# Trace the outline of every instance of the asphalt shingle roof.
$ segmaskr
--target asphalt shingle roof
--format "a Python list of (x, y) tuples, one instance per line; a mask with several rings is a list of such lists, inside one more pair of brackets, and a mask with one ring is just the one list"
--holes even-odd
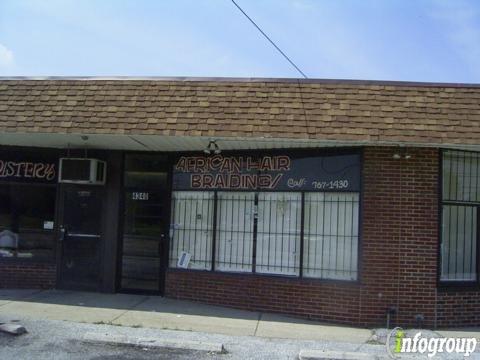
[(39, 133), (140, 134), (177, 136), (260, 137), (349, 141), (362, 141), (370, 143), (397, 142), (428, 144), (480, 144), (480, 87), (474, 85), (394, 83), (341, 81), (249, 80), (223, 79), (219, 80), (16, 80), (0, 79), (0, 132)]

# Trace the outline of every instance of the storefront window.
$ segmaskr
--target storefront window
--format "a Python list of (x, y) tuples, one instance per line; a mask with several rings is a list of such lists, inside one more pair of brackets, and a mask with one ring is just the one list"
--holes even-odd
[(182, 254), (188, 254), (189, 260), (187, 266), (192, 269), (210, 270), (212, 266), (212, 249), (213, 227), (214, 201), (214, 192), (179, 191), (172, 193), (172, 216), (173, 222), (171, 225), (172, 238), (170, 250), (170, 267), (183, 266), (177, 262), (182, 256)]
[(348, 280), (355, 280), (357, 276), (358, 238), (358, 227), (359, 195), (355, 193), (305, 193), (305, 200), (304, 251), (303, 273), (305, 277)]
[(217, 201), (217, 225), (215, 269), (219, 271), (239, 271), (248, 272), (252, 271), (252, 258), (255, 209), (254, 211), (255, 194), (251, 192), (218, 192)]
[(474, 281), (478, 280), (477, 267), (478, 224), (480, 201), (480, 153), (456, 151), (443, 151), (442, 175), (443, 179), (442, 194), (442, 208), (441, 277), (441, 281)]
[(231, 272), (243, 272), (352, 281), (357, 280), (359, 223), (360, 157), (357, 153), (348, 155), (308, 157), (292, 157), (285, 155), (245, 156), (229, 156), (215, 155), (211, 157), (200, 156), (182, 157), (176, 163), (173, 175), (172, 223), (170, 229), (170, 267)]
[(0, 257), (34, 258), (44, 258), (53, 257), (55, 240), (54, 235), (55, 199), (56, 197), (56, 186), (25, 184), (12, 185), (3, 183), (0, 187)]
[(299, 275), (301, 217), (301, 193), (273, 192), (261, 192), (258, 196), (258, 219), (257, 242), (256, 272), (263, 273), (291, 275)]

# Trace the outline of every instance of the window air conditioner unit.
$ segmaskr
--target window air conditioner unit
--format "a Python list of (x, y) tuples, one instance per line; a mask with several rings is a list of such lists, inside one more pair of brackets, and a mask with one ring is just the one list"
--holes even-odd
[(106, 181), (106, 162), (97, 159), (81, 158), (60, 158), (59, 177), (59, 182), (62, 183), (86, 184), (95, 185), (104, 185)]

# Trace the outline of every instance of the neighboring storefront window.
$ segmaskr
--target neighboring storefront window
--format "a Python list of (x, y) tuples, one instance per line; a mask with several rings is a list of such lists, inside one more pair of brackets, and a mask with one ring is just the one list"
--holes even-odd
[(441, 270), (441, 281), (474, 281), (478, 280), (477, 267), (478, 224), (480, 201), (480, 154), (472, 152), (452, 151), (443, 151), (442, 215)]
[(17, 153), (0, 153), (0, 258), (53, 258), (55, 241), (54, 232), (55, 206), (56, 200), (57, 158), (52, 157), (47, 160), (39, 158), (40, 154), (23, 158)]
[(235, 272), (251, 272), (265, 274), (346, 280), (357, 280), (358, 260), (360, 165), (360, 154), (292, 158), (286, 155), (227, 156), (217, 155), (210, 157), (194, 156), (181, 158), (177, 161), (173, 175), (172, 222), (170, 229), (170, 267)]

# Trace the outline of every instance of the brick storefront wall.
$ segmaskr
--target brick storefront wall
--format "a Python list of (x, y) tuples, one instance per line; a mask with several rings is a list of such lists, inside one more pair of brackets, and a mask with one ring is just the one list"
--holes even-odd
[(360, 275), (360, 283), (347, 283), (293, 279), (256, 275), (237, 275), (220, 273), (168, 270), (166, 278), (166, 295), (175, 298), (195, 300), (247, 309), (284, 313), (317, 320), (365, 326), (385, 325), (387, 308), (397, 308), (397, 313), (392, 319), (394, 324), (406, 326), (415, 324), (415, 315), (422, 315), (426, 326), (435, 327), (436, 278), (438, 242), (438, 176), (439, 154), (438, 149), (423, 148), (407, 149), (400, 159), (393, 159), (394, 154), (405, 150), (391, 147), (366, 147), (364, 151), (363, 178), (362, 229)]
[(470, 290), (457, 290), (450, 289), (448, 290), (439, 290), (437, 304), (437, 327), (473, 326), (480, 326), (480, 291)]
[(0, 288), (21, 288), (44, 289), (51, 289), (55, 287), (56, 279), (56, 266), (52, 263), (44, 263), (22, 262), (14, 263), (10, 261), (8, 262), (0, 263)]
[[(439, 154), (437, 149), (410, 149), (404, 150), (397, 148), (366, 148), (364, 155), (364, 178), (362, 282), (361, 301), (362, 324), (374, 325), (384, 323), (386, 308), (393, 307), (397, 309), (396, 323), (403, 326), (414, 325), (416, 314), (423, 315), (426, 326), (435, 326), (435, 302), (438, 242), (438, 176)], [(401, 153), (402, 159), (394, 159), (394, 153)]]
[[(398, 310), (393, 318), (392, 325), (410, 326), (415, 324), (415, 315), (422, 314), (426, 327), (465, 326), (480, 325), (480, 290), (436, 289), (438, 241), (438, 176), (439, 154), (438, 149), (418, 148), (405, 150), (411, 158), (394, 159), (393, 154), (399, 152), (399, 148), (383, 147), (369, 147), (364, 149), (363, 175), (363, 193), (361, 217), (362, 235), (360, 246), (360, 281), (356, 283), (286, 278), (282, 277), (173, 270), (167, 270), (165, 292), (168, 297), (193, 300), (245, 309), (281, 313), (323, 321), (363, 326), (384, 326), (386, 321), (386, 311), (390, 306)], [(55, 288), (56, 266), (52, 263), (17, 262), (6, 261), (0, 264), (0, 288)]]

